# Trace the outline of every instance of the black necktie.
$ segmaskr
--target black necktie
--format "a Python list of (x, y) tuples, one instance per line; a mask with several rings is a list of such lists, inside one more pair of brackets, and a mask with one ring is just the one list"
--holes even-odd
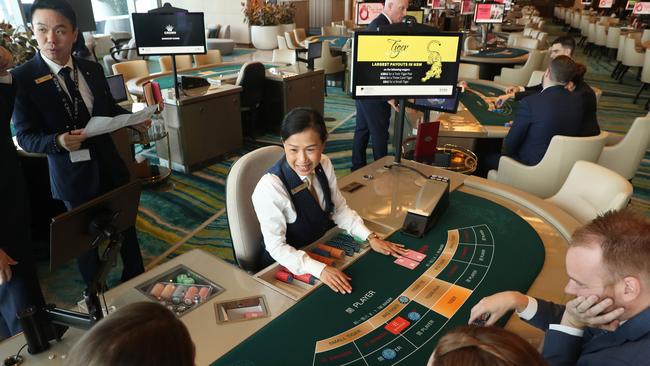
[(77, 118), (74, 122), (78, 129), (84, 127), (90, 118), (90, 115), (82, 97), (76, 85), (71, 76), (72, 69), (67, 66), (62, 68), (59, 72), (60, 75), (62, 75), (71, 100), (72, 100), (71, 108), (73, 109), (71, 111), (74, 115), (74, 107), (75, 99), (77, 102), (78, 113)]

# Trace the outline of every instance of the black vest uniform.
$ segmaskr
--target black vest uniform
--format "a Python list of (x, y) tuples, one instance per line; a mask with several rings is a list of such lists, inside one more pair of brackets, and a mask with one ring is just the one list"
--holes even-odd
[[(305, 183), (303, 181), (288, 164), (285, 156), (270, 168), (267, 172), (280, 178), (290, 196), (296, 211), (296, 220), (292, 223), (287, 223), (286, 238), (286, 242), (294, 248), (299, 249), (314, 242), (321, 237), (335, 225), (331, 218), (334, 208), (331, 198), (331, 193), (327, 177), (324, 172), (320, 163), (315, 170), (315, 176), (318, 180), (321, 186), (325, 202), (325, 210), (322, 209), (320, 205), (314, 198), (306, 187), (292, 194), (292, 190)], [(262, 261), (265, 266), (274, 262), (267, 251), (265, 249)]]

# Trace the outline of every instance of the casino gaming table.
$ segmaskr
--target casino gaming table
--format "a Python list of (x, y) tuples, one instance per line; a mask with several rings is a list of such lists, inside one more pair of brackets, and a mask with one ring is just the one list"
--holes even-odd
[[(202, 67), (182, 70), (177, 72), (180, 75), (200, 77), (232, 83), (236, 80), (243, 63), (222, 63), (218, 64), (207, 65)], [(173, 72), (163, 72), (165, 73), (152, 74), (148, 76), (127, 81), (127, 86), (131, 94), (141, 96), (142, 94), (142, 85), (147, 81), (156, 81), (160, 83), (161, 89), (168, 89), (173, 88)], [(284, 66), (276, 63), (264, 63), (265, 69), (269, 70), (270, 68)]]
[(344, 271), (352, 278), (353, 294), (339, 295), (323, 285), (217, 361), (212, 365), (391, 365), (407, 359), (403, 364), (425, 365), (439, 337), (455, 327), (466, 324), (470, 310), (480, 299), (493, 293), (510, 289), (526, 292), (538, 273), (544, 261), (544, 247), (534, 228), (512, 211), (483, 198), (460, 192), (452, 192), (449, 207), (432, 230), (420, 239), (397, 233), (387, 239), (428, 255), (414, 270), (393, 264), (394, 258), (370, 251)]
[(350, 39), (350, 37), (342, 36), (324, 36), (312, 36), (307, 38), (306, 41), (312, 42), (316, 42), (331, 41), (330, 49), (334, 51), (341, 51), (346, 42)]
[(468, 88), (461, 94), (460, 101), (482, 126), (503, 126), (514, 119), (517, 109), (517, 103), (512, 97), (507, 101), (498, 109), (493, 105), (496, 98), (506, 93), (503, 89), (498, 87), (494, 84), (474, 82), (468, 81)]
[(476, 64), (480, 66), (479, 78), (483, 80), (493, 80), (495, 75), (499, 75), (502, 67), (512, 67), (515, 65), (523, 64), (527, 61), (529, 51), (517, 48), (494, 48), (492, 49), (482, 50), (478, 52), (469, 54), (461, 55), (461, 62)]

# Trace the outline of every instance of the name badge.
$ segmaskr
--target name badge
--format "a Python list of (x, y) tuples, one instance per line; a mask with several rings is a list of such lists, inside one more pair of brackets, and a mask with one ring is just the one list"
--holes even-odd
[(302, 184), (296, 187), (291, 190), (291, 194), (294, 195), (303, 190), (308, 188), (308, 186), (307, 182), (303, 182)]
[(52, 75), (50, 74), (48, 74), (34, 80), (37, 85), (42, 83), (44, 82), (52, 79)]
[(92, 160), (91, 159), (90, 153), (89, 149), (83, 149), (81, 150), (73, 151), (69, 153), (71, 162), (74, 163), (86, 161)]

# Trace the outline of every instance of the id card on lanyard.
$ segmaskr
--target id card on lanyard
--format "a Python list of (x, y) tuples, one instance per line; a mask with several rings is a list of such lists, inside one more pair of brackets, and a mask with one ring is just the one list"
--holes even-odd
[[(68, 90), (68, 94), (64, 91), (60, 83), (59, 78), (52, 74), (52, 78), (57, 89), (60, 95), (65, 109), (68, 115), (69, 122), (66, 126), (67, 131), (70, 132), (77, 129), (77, 125), (79, 117), (79, 103), (84, 103), (83, 99), (79, 97), (79, 83), (78, 68), (76, 66), (73, 70), (74, 74), (74, 86), (76, 89), (77, 93), (73, 90)], [(91, 160), (90, 149), (83, 149), (69, 152), (70, 161), (73, 163), (87, 161)], [(73, 106), (68, 102), (72, 100)]]

